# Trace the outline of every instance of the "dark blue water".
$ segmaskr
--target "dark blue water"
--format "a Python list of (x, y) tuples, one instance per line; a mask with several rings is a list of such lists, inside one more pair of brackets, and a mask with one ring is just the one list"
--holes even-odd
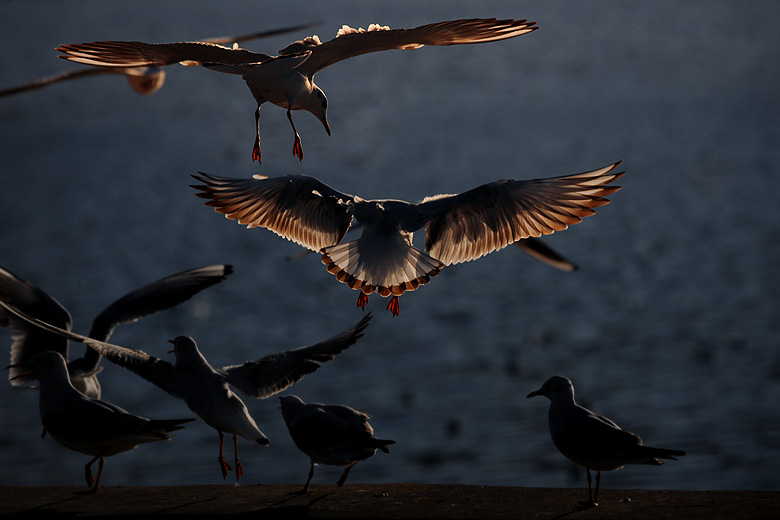
[[(524, 398), (554, 373), (572, 378), (579, 401), (641, 435), (647, 444), (687, 450), (688, 456), (661, 467), (633, 467), (605, 476), (604, 487), (703, 489), (778, 489), (780, 457), (780, 266), (780, 183), (777, 4), (712, 1), (633, 3), (527, 2), (363, 2), (347, 0), (290, 7), (288, 2), (145, 2), (0, 2), (0, 88), (73, 67), (54, 52), (56, 44), (118, 38), (162, 42), (241, 33), (313, 21), (321, 38), (331, 38), (342, 24), (365, 27), (372, 22), (401, 27), (466, 17), (531, 18), (542, 26), (536, 33), (493, 44), (389, 52), (356, 58), (321, 72), (316, 80), (329, 96), (330, 138), (311, 114), (294, 114), (306, 155), (302, 164), (291, 156), (292, 134), (284, 110), (269, 105), (262, 110), (263, 165), (250, 162), (255, 103), (242, 80), (196, 68), (172, 67), (160, 93), (139, 97), (118, 77), (91, 78), (1, 100), (0, 265), (45, 289), (71, 311), (76, 332), (87, 333), (91, 320), (103, 307), (129, 290), (166, 275), (204, 264), (232, 263), (236, 274), (180, 308), (119, 329), (111, 341), (165, 358), (170, 337), (192, 335), (215, 367), (322, 340), (360, 320), (355, 293), (326, 272), (316, 254), (288, 263), (298, 247), (265, 230), (248, 230), (206, 208), (188, 186), (197, 170), (229, 176), (307, 174), (361, 197), (420, 199), (429, 194), (461, 192), (491, 180), (562, 175), (593, 169), (621, 159), (627, 172), (610, 206), (545, 242), (580, 264), (577, 273), (558, 272), (511, 248), (474, 262), (445, 268), (431, 284), (401, 298), (401, 315), (394, 320), (376, 295), (367, 306), (376, 316), (362, 341), (288, 391), (306, 400), (349, 404), (370, 413), (378, 435), (398, 441), (389, 456), (381, 453), (353, 470), (349, 481), (459, 483), (528, 486), (584, 486), (584, 473), (554, 450), (546, 427), (547, 401)], [(85, 457), (41, 437), (36, 393), (0, 385), (0, 456), (6, 463), (0, 484), (82, 484)], [(199, 421), (182, 430), (173, 442), (148, 445), (107, 460), (103, 485), (197, 484), (222, 482), (217, 463), (217, 433)], [(246, 483), (303, 482), (309, 461), (290, 441), (275, 398), (246, 403), (272, 444), (268, 449), (241, 443)], [(192, 416), (183, 403), (111, 363), (104, 363), (104, 398), (147, 417)], [(244, 44), (271, 54), (299, 35)], [(335, 482), (340, 469), (322, 467), (314, 482)]]

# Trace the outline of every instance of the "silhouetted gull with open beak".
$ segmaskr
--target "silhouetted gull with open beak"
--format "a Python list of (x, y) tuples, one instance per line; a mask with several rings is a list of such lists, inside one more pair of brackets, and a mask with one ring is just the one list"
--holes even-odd
[[(548, 418), (550, 431), (554, 444), (565, 457), (586, 468), (589, 491), (589, 505), (598, 505), (598, 499), (601, 471), (620, 469), (628, 464), (663, 465), (661, 458), (676, 460), (675, 457), (685, 455), (685, 451), (649, 447), (644, 446), (640, 437), (619, 427), (616, 423), (575, 403), (573, 385), (569, 379), (561, 376), (553, 376), (538, 390), (530, 393), (527, 397), (544, 396), (550, 400)], [(593, 492), (590, 469), (597, 471), (595, 495)]]
[(252, 153), (253, 160), (261, 161), (259, 120), (261, 107), (266, 101), (285, 109), (294, 133), (293, 154), (303, 160), (302, 141), (294, 126), (291, 110), (307, 110), (320, 120), (329, 136), (330, 129), (327, 119), (327, 99), (324, 93), (313, 81), (315, 74), (325, 68), (346, 59), (373, 52), (395, 49), (416, 49), (426, 45), (438, 46), (492, 42), (520, 36), (538, 28), (534, 22), (513, 19), (499, 20), (493, 19), (466, 19), (434, 23), (410, 29), (392, 29), (373, 24), (367, 29), (354, 29), (345, 25), (338, 31), (336, 38), (323, 43), (316, 35), (293, 43), (279, 51), (280, 57), (200, 42), (186, 42), (153, 44), (131, 41), (110, 41), (60, 45), (56, 50), (67, 54), (61, 58), (85, 64), (106, 67), (159, 67), (179, 62), (185, 65), (201, 65), (216, 71), (243, 76), (258, 105), (255, 114), (257, 131)]
[(237, 436), (241, 436), (253, 443), (267, 446), (270, 442), (250, 415), (244, 402), (231, 390), (232, 386), (249, 397), (266, 398), (284, 390), (319, 368), (321, 363), (327, 362), (352, 345), (361, 337), (371, 318), (370, 313), (351, 328), (317, 344), (268, 355), (260, 359), (214, 369), (202, 354), (191, 337), (180, 336), (171, 341), (175, 358), (174, 364), (149, 355), (144, 352), (102, 342), (58, 328), (26, 314), (0, 298), (0, 306), (18, 317), (46, 330), (86, 344), (96, 350), (109, 361), (127, 369), (159, 387), (174, 397), (184, 400), (188, 407), (219, 433), (220, 445), (218, 459), (224, 479), (231, 469), (223, 455), (224, 432), (233, 434), (237, 481), (243, 474), (243, 468), (239, 459)]
[[(486, 184), (458, 195), (439, 195), (414, 203), (398, 200), (368, 200), (336, 191), (315, 178), (299, 175), (270, 178), (259, 175), (245, 179), (227, 178), (204, 174), (192, 176), (205, 185), (192, 185), (214, 210), (248, 227), (264, 227), (289, 240), (322, 254), (322, 261), (338, 280), (359, 291), (358, 306), (364, 308), (370, 294), (376, 291), (383, 297), (392, 296), (387, 308), (396, 316), (399, 312), (398, 296), (429, 282), (444, 266), (476, 259), (527, 237), (536, 237), (562, 230), (595, 213), (594, 208), (610, 203), (605, 197), (621, 188), (608, 185), (626, 172), (613, 173), (619, 162), (596, 170), (567, 176), (530, 180), (502, 180)], [(341, 244), (345, 234), (355, 218), (364, 228), (359, 239)], [(412, 234), (424, 226), (426, 230), (425, 248), (428, 254), (412, 246)]]
[[(101, 341), (107, 341), (117, 325), (134, 322), (141, 318), (173, 307), (188, 300), (200, 291), (226, 279), (234, 271), (230, 265), (214, 265), (189, 270), (169, 276), (130, 292), (107, 307), (93, 321), (89, 337)], [(71, 317), (68, 311), (42, 289), (18, 277), (0, 266), (0, 298), (26, 313), (61, 329), (71, 330)], [(52, 350), (59, 352), (67, 361), (68, 357), (68, 339), (45, 331), (0, 309), (0, 327), (11, 327), (13, 343), (11, 347), (11, 364), (22, 364), (40, 352)], [(70, 360), (67, 365), (71, 383), (77, 389), (89, 397), (97, 399), (101, 398), (101, 388), (97, 376), (103, 369), (99, 367), (100, 353), (87, 346), (84, 356)], [(21, 386), (34, 380), (34, 375), (20, 376), (20, 370), (12, 369), (8, 376), (13, 386)]]
[[(95, 457), (85, 465), (85, 477), (90, 492), (98, 492), (105, 457), (132, 450), (143, 443), (171, 440), (169, 433), (183, 428), (182, 424), (196, 419), (152, 420), (130, 414), (121, 408), (110, 403), (86, 397), (71, 385), (65, 360), (58, 352), (45, 351), (20, 364), (11, 365), (16, 369), (30, 372), (40, 383), (39, 407), (44, 434), (48, 433), (63, 447)], [(95, 461), (99, 461), (98, 478), (94, 478), (91, 468)]]
[(372, 426), (368, 423), (369, 415), (348, 406), (335, 404), (305, 403), (298, 396), (291, 395), (280, 397), (282, 414), (292, 439), (298, 448), (310, 457), (311, 463), (308, 478), (302, 492), (307, 492), (317, 464), (347, 466), (337, 483), (338, 488), (343, 486), (352, 467), (360, 461), (368, 459), (375, 454), (377, 449), (389, 454), (389, 446), (396, 441), (375, 438)]

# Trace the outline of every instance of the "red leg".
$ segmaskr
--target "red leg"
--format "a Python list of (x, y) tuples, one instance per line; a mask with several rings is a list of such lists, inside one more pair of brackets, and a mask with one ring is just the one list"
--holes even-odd
[(337, 483), (337, 487), (342, 487), (347, 479), (349, 472), (354, 465), (357, 464), (357, 460), (347, 467)]
[(93, 463), (101, 457), (98, 455), (89, 461), (85, 466), (85, 475), (86, 481), (88, 488), (92, 488), (95, 482), (91, 468)]
[(361, 308), (362, 309), (364, 309), (368, 302), (369, 297), (366, 293), (360, 292), (357, 302), (357, 306)]
[(252, 159), (260, 163), (261, 159), (260, 138), (260, 129), (259, 125), (260, 111), (260, 107), (259, 105), (255, 113), (256, 125), (256, 138), (254, 144), (252, 155)]
[(594, 497), (592, 487), (592, 479), (590, 471), (587, 467), (586, 470), (587, 478), (589, 489), (589, 501), (581, 503), (587, 507), (597, 506), (598, 494), (598, 489), (600, 481), (600, 471), (597, 472), (597, 482), (595, 500)]
[(234, 447), (234, 451), (236, 468), (236, 472), (237, 482), (243, 475), (243, 468), (238, 455), (238, 447), (237, 434), (234, 434), (233, 437)]
[(95, 483), (91, 490), (93, 492), (97, 492), (99, 489), (99, 485), (103, 469), (104, 463), (104, 458), (103, 456), (99, 456), (99, 468), (97, 477), (95, 481)]
[(223, 475), (223, 479), (226, 478), (231, 469), (230, 465), (227, 462), (223, 455), (223, 450), (224, 436), (222, 432), (218, 430), (220, 442), (219, 454), (219, 458), (218, 458), (221, 469)]
[(600, 470), (597, 470), (596, 483), (596, 487), (593, 501), (593, 505), (596, 506), (598, 505), (598, 498), (600, 486), (601, 473)]
[(307, 493), (309, 490), (309, 485), (314, 473), (315, 464), (313, 461), (311, 464), (310, 471), (308, 477), (308, 478), (302, 491), (303, 493)]
[(393, 296), (388, 304), (387, 309), (391, 311), (393, 316), (395, 317), (395, 316), (399, 315), (400, 310), (399, 309), (399, 303), (398, 296)]
[(289, 108), (287, 111), (287, 116), (291, 124), (295, 137), (293, 149), (293, 155), (297, 156), (301, 162), (303, 159), (303, 155), (302, 144), (301, 139), (295, 128), (292, 117), (291, 111)]

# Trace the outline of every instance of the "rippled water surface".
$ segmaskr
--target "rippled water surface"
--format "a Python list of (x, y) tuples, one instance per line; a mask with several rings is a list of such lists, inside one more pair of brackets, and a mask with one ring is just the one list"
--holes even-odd
[[(430, 285), (401, 298), (401, 315), (393, 319), (376, 295), (366, 308), (376, 315), (363, 340), (288, 391), (306, 400), (349, 404), (370, 413), (378, 435), (398, 441), (389, 455), (381, 453), (353, 470), (349, 481), (459, 483), (528, 486), (585, 486), (584, 472), (555, 451), (546, 428), (547, 400), (524, 397), (555, 373), (572, 378), (579, 401), (641, 435), (647, 444), (685, 450), (689, 456), (661, 467), (633, 467), (604, 476), (604, 487), (703, 489), (778, 489), (780, 456), (780, 353), (778, 349), (780, 278), (779, 136), (777, 3), (709, 1), (635, 3), (527, 2), (313, 2), (292, 10), (287, 2), (41, 2), (0, 2), (0, 88), (74, 67), (55, 56), (56, 44), (109, 39), (165, 42), (247, 32), (307, 22), (323, 22), (313, 32), (330, 39), (343, 23), (364, 27), (373, 22), (400, 27), (465, 17), (510, 17), (537, 20), (540, 31), (493, 44), (388, 52), (355, 58), (321, 72), (316, 80), (329, 97), (330, 138), (307, 112), (294, 114), (307, 156), (301, 164), (291, 156), (292, 134), (284, 110), (268, 105), (262, 112), (263, 164), (250, 162), (255, 103), (241, 79), (196, 68), (171, 67), (163, 90), (147, 98), (136, 95), (119, 76), (84, 79), (1, 100), (0, 265), (42, 287), (69, 309), (81, 334), (103, 307), (128, 291), (163, 276), (201, 265), (231, 263), (236, 274), (182, 307), (118, 329), (111, 341), (170, 360), (168, 338), (191, 334), (215, 367), (322, 340), (360, 320), (355, 293), (326, 272), (316, 254), (287, 262), (300, 248), (263, 229), (248, 230), (206, 208), (188, 186), (197, 170), (230, 176), (308, 174), (338, 189), (368, 197), (416, 200), (434, 193), (457, 193), (496, 179), (546, 177), (590, 170), (622, 159), (627, 173), (611, 203), (583, 222), (544, 241), (580, 265), (576, 273), (557, 272), (512, 247), (469, 264), (447, 267)], [(0, 484), (82, 484), (85, 457), (41, 437), (36, 392), (0, 385), (0, 456), (11, 471), (0, 472)], [(223, 482), (217, 464), (218, 434), (199, 420), (180, 432), (174, 442), (149, 445), (107, 460), (103, 485), (193, 484)], [(246, 403), (272, 444), (267, 449), (240, 442), (247, 484), (303, 482), (309, 460), (293, 446), (274, 398)], [(117, 366), (104, 362), (104, 398), (147, 417), (192, 417), (184, 404)], [(246, 48), (272, 53), (306, 33), (247, 43)], [(314, 482), (335, 482), (341, 469), (322, 467)]]

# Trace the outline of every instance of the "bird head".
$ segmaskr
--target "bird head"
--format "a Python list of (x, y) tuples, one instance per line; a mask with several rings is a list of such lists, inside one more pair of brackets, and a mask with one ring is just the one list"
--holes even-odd
[(318, 86), (314, 85), (313, 88), (313, 95), (311, 96), (309, 105), (306, 109), (320, 120), (329, 136), (332, 134), (327, 120), (327, 114), (328, 100), (324, 93)]
[(556, 375), (547, 380), (541, 388), (528, 394), (527, 398), (538, 396), (542, 396), (546, 397), (552, 401), (562, 398), (574, 400), (574, 393), (573, 386), (570, 380), (562, 376)]

